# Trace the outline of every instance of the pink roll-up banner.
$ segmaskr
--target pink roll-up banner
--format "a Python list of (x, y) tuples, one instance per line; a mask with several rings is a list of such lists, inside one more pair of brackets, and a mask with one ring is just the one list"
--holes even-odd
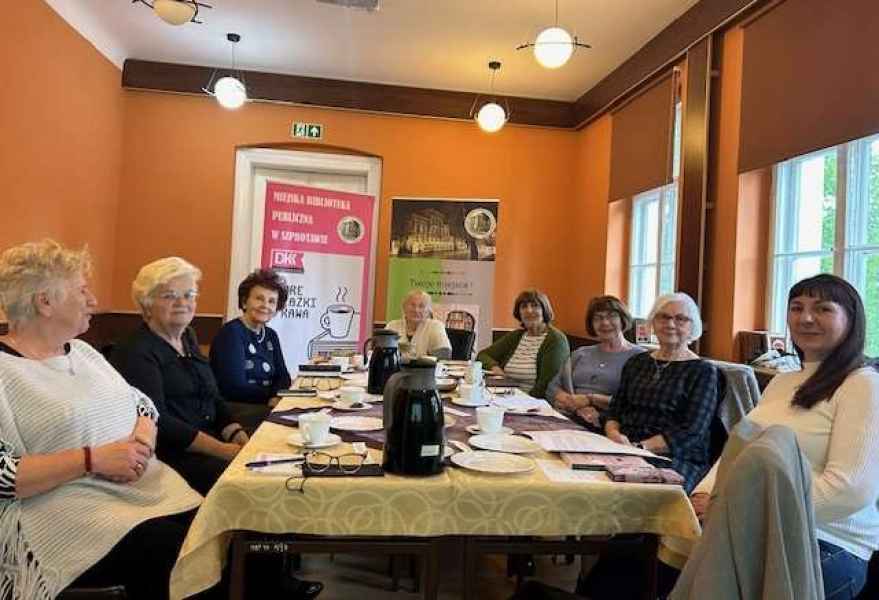
[(374, 265), (374, 221), (376, 203), (375, 196), (269, 181), (266, 188), (261, 264), (282, 274), (287, 283), (290, 298), (269, 325), (278, 332), (288, 369), (294, 374), (298, 365), (317, 355), (341, 351), (357, 352), (369, 335), (372, 314), (371, 287)]

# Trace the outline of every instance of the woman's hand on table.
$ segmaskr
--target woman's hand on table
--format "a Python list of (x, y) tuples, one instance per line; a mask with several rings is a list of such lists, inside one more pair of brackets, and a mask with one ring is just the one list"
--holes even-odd
[(611, 430), (606, 432), (606, 437), (612, 441), (622, 444), (627, 445), (632, 445), (628, 438), (617, 430)]
[(230, 461), (234, 459), (240, 451), (243, 446), (233, 442), (220, 442), (217, 451), (220, 457)]
[(505, 373), (502, 367), (498, 365), (494, 365), (489, 371), (490, 374), (500, 376), (505, 376)]
[(556, 396), (555, 400), (556, 408), (563, 412), (571, 414), (577, 413), (577, 410), (591, 406), (591, 404), (588, 395), (580, 394), (570, 394), (566, 392), (559, 391)]
[(690, 495), (690, 500), (697, 517), (701, 523), (702, 522), (707, 512), (710, 502), (710, 494), (702, 492), (697, 492)]
[(136, 440), (125, 439), (119, 441), (94, 447), (92, 451), (92, 472), (96, 475), (120, 483), (130, 483), (138, 480), (145, 471), (153, 451), (146, 445)]
[(229, 441), (241, 447), (247, 444), (250, 438), (246, 432), (242, 428), (235, 433)]
[(576, 410), (576, 414), (586, 422), (591, 424), (597, 427), (600, 426), (600, 415), (598, 411), (595, 407), (591, 406), (587, 406)]

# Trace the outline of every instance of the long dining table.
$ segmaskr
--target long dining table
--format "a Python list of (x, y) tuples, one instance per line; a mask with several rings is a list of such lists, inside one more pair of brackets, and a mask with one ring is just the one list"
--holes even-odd
[[(285, 550), (322, 552), (369, 551), (404, 554), (421, 552), (422, 556), (435, 561), (435, 541), (457, 539), (464, 545), (464, 597), (472, 595), (473, 563), (481, 552), (574, 553), (593, 549), (592, 541), (629, 533), (648, 533), (654, 555), (658, 535), (694, 539), (700, 534), (700, 525), (681, 486), (614, 482), (594, 478), (587, 481), (558, 481), (547, 476), (551, 469), (564, 465), (557, 454), (540, 451), (529, 455), (538, 466), (528, 473), (512, 475), (487, 474), (447, 465), (440, 474), (426, 477), (411, 477), (388, 474), (377, 477), (310, 477), (301, 485), (289, 485), (287, 476), (255, 473), (244, 465), (265, 453), (296, 452), (286, 441), (295, 430), (295, 414), (330, 406), (330, 401), (307, 398), (284, 398), (216, 483), (195, 516), (171, 575), (171, 598), (184, 598), (217, 584), (230, 553), (232, 564), (232, 598), (243, 596), (243, 555), (247, 550), (245, 532), (293, 540), (294, 545), (280, 544)], [(577, 428), (576, 424), (548, 415), (509, 415), (505, 423), (518, 431), (552, 428)], [(475, 424), (474, 410), (450, 405), (454, 427), (447, 428), (447, 438), (461, 438), (467, 425)], [(342, 438), (366, 442), (371, 460), (381, 463), (380, 432)], [(437, 575), (428, 562), (426, 567), (424, 598), (437, 597)], [(352, 452), (347, 442), (330, 449), (331, 454)], [(373, 414), (380, 415), (381, 404), (374, 405)]]

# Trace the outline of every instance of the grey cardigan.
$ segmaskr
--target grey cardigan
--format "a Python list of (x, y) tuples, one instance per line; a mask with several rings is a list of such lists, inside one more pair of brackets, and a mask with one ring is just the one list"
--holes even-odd
[(734, 430), (723, 453), (703, 535), (692, 553), (670, 597), (674, 600), (711, 598), (717, 600), (765, 599), (770, 600), (824, 600), (824, 591), (811, 492), (811, 475), (810, 468), (791, 429), (778, 425), (762, 430), (746, 418)]

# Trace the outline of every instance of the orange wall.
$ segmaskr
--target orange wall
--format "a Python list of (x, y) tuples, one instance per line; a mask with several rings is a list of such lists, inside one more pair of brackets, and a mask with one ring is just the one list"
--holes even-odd
[(568, 250), (572, 238), (581, 235), (578, 222), (570, 218), (569, 211), (582, 209), (575, 194), (575, 160), (578, 155), (578, 133), (510, 125), (494, 136), (483, 133), (472, 123), (360, 113), (262, 103), (249, 104), (239, 111), (225, 111), (209, 98), (126, 90), (122, 177), (117, 232), (113, 306), (118, 309), (130, 309), (129, 286), (139, 266), (162, 255), (179, 254), (204, 269), (199, 312), (224, 312), (231, 241), (235, 146), (287, 143), (292, 120), (324, 123), (326, 144), (347, 147), (383, 157), (375, 318), (384, 319), (386, 292), (391, 198), (395, 196), (498, 198), (501, 202), (494, 304), (496, 326), (514, 326), (510, 303), (521, 288), (532, 285), (544, 288), (558, 307), (560, 325), (579, 322), (584, 299), (569, 303), (571, 270)]
[(3, 226), (0, 230), (0, 250), (22, 242), (50, 237), (72, 246), (89, 245), (95, 260), (95, 290), (102, 306), (108, 305), (112, 288), (117, 206), (121, 166), (123, 105), (119, 71), (41, 0), (4, 3), (4, 20), (8, 25), (0, 39), (0, 71), (4, 78), (4, 91), (0, 95), (0, 179), (3, 183), (2, 202)]

